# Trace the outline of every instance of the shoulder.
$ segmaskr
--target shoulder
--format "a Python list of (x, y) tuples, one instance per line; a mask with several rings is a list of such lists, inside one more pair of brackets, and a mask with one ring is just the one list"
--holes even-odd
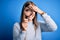
[(19, 26), (19, 23), (17, 22), (14, 23), (15, 26)]
[(14, 28), (20, 29), (20, 24), (17, 22), (14, 23)]

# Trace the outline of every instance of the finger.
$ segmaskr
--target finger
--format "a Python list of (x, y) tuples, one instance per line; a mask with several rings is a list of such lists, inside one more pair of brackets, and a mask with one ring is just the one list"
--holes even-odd
[(35, 16), (35, 12), (34, 12), (29, 16), (34, 17)]
[(35, 12), (33, 12), (32, 16), (35, 16)]
[(30, 5), (28, 6), (32, 11), (36, 12), (36, 8), (38, 8), (34, 5)]
[(29, 19), (24, 19), (24, 23), (25, 21), (27, 24), (28, 20)]
[(34, 18), (35, 14), (34, 12), (32, 15), (27, 18), (31, 20)]
[(24, 22), (28, 22), (28, 19), (24, 17)]
[(33, 10), (33, 6), (31, 5), (29, 5), (28, 8), (32, 10)]

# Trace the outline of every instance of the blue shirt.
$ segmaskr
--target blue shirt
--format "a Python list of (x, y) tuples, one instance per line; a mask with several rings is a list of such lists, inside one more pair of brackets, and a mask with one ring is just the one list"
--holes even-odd
[(56, 24), (49, 15), (45, 14), (43, 14), (42, 17), (44, 20), (44, 22), (40, 21), (38, 21), (38, 26), (36, 30), (36, 34), (35, 35), (34, 24), (32, 22), (28, 22), (28, 26), (26, 31), (22, 31), (20, 28), (20, 26), (18, 22), (15, 23), (13, 29), (13, 40), (42, 40), (41, 37), (41, 33), (44, 32), (51, 32), (56, 30), (57, 29), (57, 25)]

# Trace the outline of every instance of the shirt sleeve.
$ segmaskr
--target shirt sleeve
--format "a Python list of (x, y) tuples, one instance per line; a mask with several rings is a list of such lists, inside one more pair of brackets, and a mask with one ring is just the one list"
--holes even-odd
[(45, 14), (42, 15), (42, 17), (44, 20), (44, 22), (40, 22), (41, 30), (43, 32), (51, 32), (56, 30), (57, 29), (57, 25), (56, 24), (50, 16), (45, 13)]
[(15, 23), (13, 29), (13, 40), (23, 40), (24, 38), (25, 32), (21, 31), (20, 26), (18, 23)]

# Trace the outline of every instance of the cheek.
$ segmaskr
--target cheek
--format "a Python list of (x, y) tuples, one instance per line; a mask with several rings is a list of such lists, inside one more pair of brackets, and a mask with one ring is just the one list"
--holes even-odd
[(31, 12), (28, 11), (27, 13), (26, 11), (23, 13), (27, 16), (30, 16)]

